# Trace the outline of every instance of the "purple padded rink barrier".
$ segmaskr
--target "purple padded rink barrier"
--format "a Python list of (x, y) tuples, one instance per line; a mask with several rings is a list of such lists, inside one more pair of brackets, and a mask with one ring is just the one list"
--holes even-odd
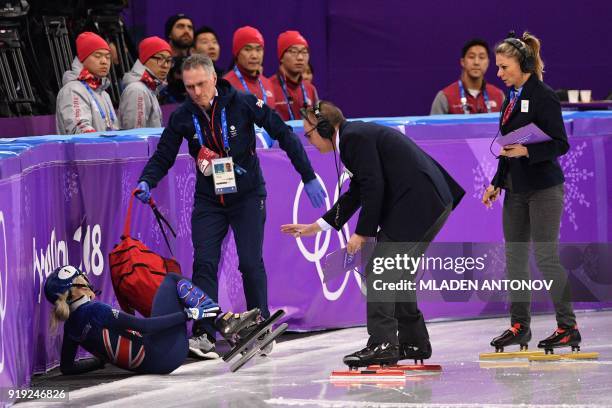
[[(61, 336), (48, 330), (49, 305), (42, 292), (43, 279), (56, 267), (68, 262), (88, 272), (94, 285), (102, 290), (101, 300), (116, 305), (109, 275), (107, 254), (119, 240), (129, 196), (146, 161), (157, 143), (160, 129), (143, 129), (104, 135), (32, 137), (0, 140), (0, 387), (29, 385), (31, 374), (58, 365)], [(314, 238), (298, 240), (280, 233), (279, 226), (285, 223), (314, 221), (322, 212), (312, 208), (302, 192), (299, 178), (283, 151), (274, 148), (258, 150), (267, 182), (268, 202), (264, 258), (268, 274), (271, 310), (283, 308), (291, 330), (314, 330), (362, 325), (365, 319), (365, 302), (359, 286), (361, 279), (357, 273), (347, 273), (324, 283), (321, 268), (324, 256), (344, 245), (353, 223), (341, 233), (329, 232)], [(501, 203), (495, 203), (493, 210), (486, 211), (480, 202), (483, 187), (492, 177), (496, 163), (488, 148), (496, 131), (496, 114), (466, 118), (457, 116), (371, 119), (396, 127), (411, 137), (449, 171), (467, 191), (466, 196), (438, 237), (439, 242), (502, 242)], [(564, 114), (572, 148), (560, 161), (567, 177), (566, 188), (567, 194), (560, 239), (565, 242), (608, 242), (612, 232), (609, 221), (612, 170), (604, 159), (612, 154), (612, 114), (601, 112)], [(167, 215), (179, 237), (173, 243), (175, 254), (187, 276), (191, 275), (192, 252), (190, 219), (195, 178), (193, 160), (182, 150), (176, 164), (153, 194), (162, 212)], [(225, 310), (244, 310), (245, 304), (234, 242), (230, 235), (224, 244), (220, 277), (220, 303)], [(488, 304), (477, 297), (458, 303), (432, 302), (421, 305), (426, 318), (466, 318), (505, 313), (505, 304)], [(133, 234), (159, 253), (167, 253), (162, 236), (149, 210), (137, 201), (132, 228)], [(308, 146), (308, 154), (329, 195), (328, 207), (336, 199), (334, 159), (331, 155), (322, 156)], [(601, 308), (607, 304), (579, 304), (583, 308)], [(294, 122), (297, 133), (302, 133), (298, 123)]]

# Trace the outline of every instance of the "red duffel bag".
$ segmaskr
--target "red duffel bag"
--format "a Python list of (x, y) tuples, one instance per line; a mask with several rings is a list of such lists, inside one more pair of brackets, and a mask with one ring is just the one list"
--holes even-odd
[(111, 278), (115, 294), (122, 309), (126, 312), (132, 314), (137, 311), (146, 318), (150, 316), (154, 296), (167, 273), (174, 273), (181, 274), (180, 266), (173, 256), (167, 236), (162, 222), (166, 225), (175, 238), (176, 234), (166, 219), (161, 215), (152, 198), (148, 203), (154, 214), (169, 250), (172, 258), (165, 258), (152, 251), (142, 242), (130, 236), (132, 206), (136, 194), (141, 191), (137, 189), (132, 192), (128, 207), (121, 242), (115, 246), (109, 255)]

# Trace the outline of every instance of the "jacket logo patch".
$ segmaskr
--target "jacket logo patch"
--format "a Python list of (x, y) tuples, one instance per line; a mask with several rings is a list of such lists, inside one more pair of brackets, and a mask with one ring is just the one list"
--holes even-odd
[(198, 138), (197, 134), (195, 132), (192, 138), (193, 140), (197, 140)]
[(231, 137), (236, 137), (237, 135), (237, 131), (235, 126), (233, 125), (231, 125), (230, 128), (230, 133)]
[(259, 99), (258, 100), (256, 104), (259, 108), (263, 108), (264, 102), (263, 100)]

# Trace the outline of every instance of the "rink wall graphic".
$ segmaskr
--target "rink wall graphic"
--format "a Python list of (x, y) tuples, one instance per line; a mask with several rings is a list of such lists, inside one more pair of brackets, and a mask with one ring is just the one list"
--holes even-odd
[[(119, 240), (130, 191), (135, 187), (139, 174), (159, 140), (161, 129), (140, 129), (132, 131), (74, 136), (45, 136), (0, 140), (0, 387), (28, 385), (32, 374), (58, 365), (62, 335), (48, 330), (50, 306), (42, 293), (42, 283), (55, 267), (68, 262), (90, 273), (92, 283), (102, 291), (101, 300), (116, 306), (108, 269), (108, 253)], [(329, 231), (310, 238), (295, 239), (280, 233), (280, 225), (292, 222), (313, 222), (324, 211), (312, 208), (303, 191), (299, 176), (282, 150), (275, 148), (258, 150), (268, 189), (264, 258), (268, 275), (271, 311), (283, 308), (291, 330), (315, 330), (363, 325), (365, 320), (365, 303), (359, 274), (349, 271), (329, 280), (323, 278), (322, 263), (326, 255), (344, 246), (353, 229), (354, 220), (340, 232)], [(442, 117), (368, 118), (396, 128), (406, 134), (443, 165), (466, 190), (467, 194), (438, 237), (441, 242), (502, 242), (501, 203), (486, 211), (480, 202), (483, 185), (489, 182), (497, 163), (488, 148), (497, 130), (497, 114), (474, 117), (446, 116)], [(609, 222), (612, 170), (605, 157), (612, 156), (612, 114), (607, 112), (585, 113), (564, 114), (572, 150), (560, 160), (566, 174), (566, 202), (560, 238), (565, 242), (608, 242), (612, 233)], [(190, 219), (195, 181), (195, 163), (183, 147), (175, 165), (152, 195), (175, 228), (179, 237), (173, 242), (174, 252), (185, 274), (191, 276), (192, 254)], [(225, 310), (245, 310), (245, 303), (235, 247), (231, 233), (223, 244), (219, 278), (220, 303)], [(426, 318), (465, 318), (506, 313), (505, 305), (473, 297), (461, 302), (429, 302), (421, 305)], [(133, 235), (161, 254), (166, 254), (163, 238), (149, 209), (137, 203), (132, 227)], [(314, 168), (328, 192), (328, 209), (337, 197), (334, 158), (330, 155), (323, 156), (311, 147), (305, 147)], [(303, 132), (300, 122), (290, 122), (298, 135)], [(589, 303), (578, 307), (601, 308), (603, 304)]]

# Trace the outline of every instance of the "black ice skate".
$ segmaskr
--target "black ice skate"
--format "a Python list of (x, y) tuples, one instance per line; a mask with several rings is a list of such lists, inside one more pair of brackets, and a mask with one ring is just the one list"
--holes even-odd
[[(442, 368), (440, 365), (434, 364), (423, 364), (424, 360), (429, 359), (432, 354), (432, 348), (428, 338), (424, 343), (419, 346), (407, 343), (401, 343), (399, 347), (399, 360), (414, 360), (414, 364), (402, 364), (390, 365), (386, 367), (390, 370), (399, 370), (404, 372), (409, 371), (427, 371), (440, 372)], [(381, 369), (383, 366), (376, 365), (372, 365), (367, 367), (370, 369)]]
[[(533, 355), (538, 355), (543, 353), (540, 351), (528, 351), (528, 342), (532, 339), (532, 334), (530, 328), (526, 328), (519, 323), (515, 323), (512, 327), (504, 331), (501, 335), (496, 337), (489, 344), (495, 348), (495, 353), (480, 353), (480, 359), (499, 359), (506, 358), (529, 357)], [(521, 349), (517, 352), (504, 352), (504, 348), (511, 345), (519, 345)]]
[[(565, 359), (597, 359), (600, 353), (581, 353), (580, 350), (581, 335), (576, 326), (572, 328), (558, 328), (548, 337), (538, 343), (538, 348), (545, 349), (545, 355), (541, 356), (533, 356), (536, 358), (530, 358), (531, 361), (545, 361)], [(571, 347), (572, 352), (555, 355), (553, 350), (556, 348), (562, 348), (565, 347)]]
[(359, 351), (348, 355), (343, 358), (343, 362), (352, 369), (360, 367), (365, 367), (371, 365), (379, 365), (384, 366), (394, 364), (396, 364), (399, 358), (399, 350), (398, 346), (387, 343), (379, 343), (370, 345)]
[(432, 349), (430, 341), (428, 339), (423, 342), (423, 344), (417, 345), (405, 343), (400, 343), (400, 355), (399, 360), (407, 360), (405, 359), (414, 360), (415, 365), (419, 360), (422, 365), (424, 360), (429, 359), (432, 354)]
[(227, 340), (229, 344), (233, 347), (240, 342), (240, 339), (245, 337), (253, 330), (254, 330), (258, 323), (264, 320), (261, 316), (260, 310), (257, 308), (241, 313), (237, 313), (227, 312), (216, 319), (215, 325), (220, 334)]
[(244, 334), (244, 330), (248, 330), (248, 334), (239, 337), (239, 341), (235, 345), (228, 353), (223, 356), (223, 360), (227, 362), (239, 354), (248, 349), (238, 361), (231, 366), (231, 371), (236, 371), (250, 360), (254, 356), (261, 353), (267, 347), (279, 336), (287, 329), (288, 325), (284, 323), (272, 330), (272, 325), (284, 315), (284, 310), (279, 310), (264, 321), (259, 321), (254, 325), (249, 326), (239, 333)]
[[(399, 347), (388, 343), (381, 343), (377, 344), (372, 344), (359, 351), (348, 355), (343, 358), (343, 363), (349, 366), (349, 370), (332, 371), (330, 378), (333, 383), (349, 385), (353, 383), (357, 384), (363, 382), (390, 382), (399, 385), (403, 385), (405, 381), (405, 375), (403, 371), (395, 369), (390, 369), (389, 366), (397, 363), (399, 356)], [(369, 367), (360, 371), (359, 367)]]

